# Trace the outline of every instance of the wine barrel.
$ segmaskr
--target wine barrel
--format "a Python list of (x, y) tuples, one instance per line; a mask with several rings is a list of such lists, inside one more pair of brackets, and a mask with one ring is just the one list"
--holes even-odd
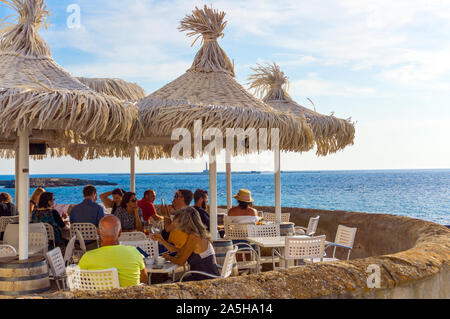
[[(215, 252), (217, 264), (223, 266), (223, 264), (225, 260), (226, 254), (229, 250), (233, 250), (233, 242), (230, 240), (217, 240), (213, 242), (213, 245)], [(233, 264), (233, 269), (232, 276), (238, 276), (238, 269), (236, 261), (236, 259)], [(219, 268), (219, 272), (221, 271)]]
[(0, 295), (13, 296), (36, 294), (45, 292), (51, 289), (48, 266), (45, 258), (41, 256), (30, 257), (29, 259), (20, 261), (17, 256), (15, 257), (10, 257), (0, 258)]
[(280, 223), (280, 235), (283, 236), (294, 236), (295, 234), (295, 224), (290, 222)]

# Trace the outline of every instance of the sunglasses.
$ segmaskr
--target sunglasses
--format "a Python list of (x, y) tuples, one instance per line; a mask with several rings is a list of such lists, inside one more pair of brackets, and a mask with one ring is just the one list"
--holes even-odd
[(131, 199), (130, 202), (134, 202), (133, 203), (137, 202), (137, 199)]
[(178, 199), (179, 198), (185, 198), (183, 196), (178, 194), (177, 192), (174, 196), (174, 198)]

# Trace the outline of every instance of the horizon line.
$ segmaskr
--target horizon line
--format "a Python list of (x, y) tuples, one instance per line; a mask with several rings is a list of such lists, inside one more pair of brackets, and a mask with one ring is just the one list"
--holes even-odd
[[(449, 168), (405, 168), (371, 169), (340, 169), (336, 170), (330, 169), (315, 169), (307, 170), (309, 169), (301, 170), (281, 170), (281, 173), (302, 172), (335, 172), (358, 171), (396, 171), (401, 170), (405, 171), (416, 170), (450, 170), (450, 166)], [(106, 172), (102, 173), (86, 172), (71, 172), (67, 173), (36, 173), (30, 174), (30, 176), (37, 175), (89, 175), (126, 175), (131, 173), (129, 172), (118, 172), (110, 173)], [(196, 174), (206, 174), (205, 172), (199, 171), (185, 171), (177, 172), (179, 171), (169, 172), (136, 172), (135, 175), (156, 174)], [(231, 174), (240, 173), (251, 173), (255, 172), (260, 173), (275, 173), (271, 170), (241, 170), (239, 171), (232, 171)], [(14, 176), (14, 174), (0, 174), (0, 176)], [(226, 171), (217, 171), (217, 173), (226, 173)]]

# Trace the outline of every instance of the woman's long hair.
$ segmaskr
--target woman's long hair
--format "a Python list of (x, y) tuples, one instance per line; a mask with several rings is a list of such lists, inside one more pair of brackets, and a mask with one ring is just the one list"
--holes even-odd
[(212, 238), (211, 234), (208, 232), (206, 227), (201, 220), (199, 212), (193, 207), (187, 207), (178, 211), (177, 211), (174, 217), (174, 220), (178, 220), (178, 228), (179, 230), (188, 234), (194, 234), (199, 236), (204, 239), (206, 239), (211, 242)]
[(238, 206), (242, 209), (244, 210), (247, 209), (247, 208), (252, 206), (251, 203), (240, 201), (238, 201)]
[(38, 202), (37, 199), (39, 196), (46, 192), (44, 188), (39, 187), (37, 188), (36, 188), (31, 197), (30, 200), (36, 203)]
[(41, 208), (48, 208), (50, 207), (49, 203), (53, 198), (54, 194), (49, 192), (45, 192), (43, 193), (42, 193), (39, 199), (38, 207)]
[(136, 194), (132, 192), (128, 192), (123, 195), (120, 207), (124, 208), (125, 210), (127, 207), (127, 205), (130, 201), (133, 196), (136, 196)]
[(4, 193), (0, 193), (0, 203), (6, 203), (4, 204), (11, 203), (12, 203), (12, 199), (10, 195), (11, 194), (9, 194), (5, 192)]

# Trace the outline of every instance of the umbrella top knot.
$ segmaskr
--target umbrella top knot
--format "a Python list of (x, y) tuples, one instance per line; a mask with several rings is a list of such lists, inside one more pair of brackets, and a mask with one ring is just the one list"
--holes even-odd
[(223, 37), (224, 35), (223, 31), (227, 24), (224, 20), (226, 13), (222, 11), (220, 12), (211, 8), (209, 8), (205, 5), (203, 9), (195, 8), (190, 15), (186, 15), (184, 19), (181, 20), (179, 30), (182, 31), (188, 31), (187, 36), (191, 37), (197, 35), (197, 37), (194, 41), (192, 45), (201, 37), (204, 42), (217, 41), (218, 37)]
[(234, 77), (235, 75), (233, 65), (225, 53), (219, 45), (217, 39), (224, 36), (223, 31), (227, 24), (224, 20), (225, 16), (225, 12), (216, 10), (209, 8), (205, 5), (203, 9), (195, 8), (190, 15), (186, 15), (181, 21), (179, 29), (181, 31), (188, 31), (187, 36), (192, 37), (197, 36), (193, 42), (192, 47), (198, 39), (202, 38), (202, 47), (196, 56), (190, 71), (207, 73), (214, 72), (224, 72)]
[[(15, 10), (18, 14), (9, 16), (0, 20), (0, 51), (3, 53), (11, 53), (20, 55), (40, 57), (44, 56), (51, 57), (50, 49), (43, 39), (38, 34), (39, 29), (43, 27), (47, 30), (48, 24), (48, 17), (50, 13), (44, 0), (0, 0), (0, 4)], [(15, 18), (11, 21), (8, 21), (9, 18)]]
[(267, 63), (265, 67), (259, 64), (258, 63), (256, 68), (251, 68), (255, 73), (249, 76), (249, 83), (250, 89), (253, 89), (260, 98), (264, 98), (265, 101), (270, 100), (290, 100), (290, 96), (287, 92), (289, 85), (289, 80), (288, 78), (276, 63), (270, 64)]

